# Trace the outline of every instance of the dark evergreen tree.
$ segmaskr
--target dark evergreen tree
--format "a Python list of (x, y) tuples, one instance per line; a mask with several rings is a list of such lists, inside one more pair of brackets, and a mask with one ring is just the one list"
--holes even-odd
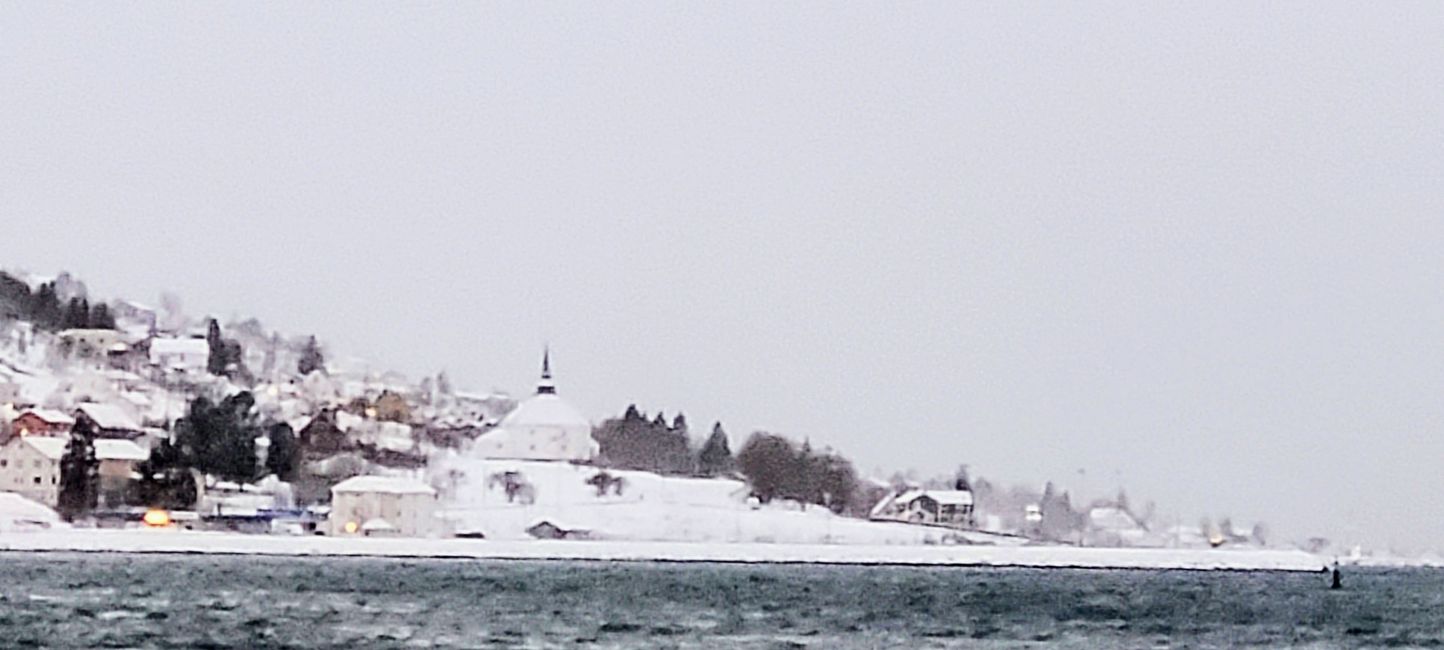
[(91, 308), (89, 320), (89, 327), (95, 329), (116, 329), (117, 325), (113, 315), (107, 305), (103, 303), (98, 303)]
[(729, 442), (721, 423), (717, 422), (714, 426), (711, 434), (700, 451), (698, 461), (699, 472), (702, 476), (713, 477), (723, 475), (733, 471), (735, 462), (729, 447)]
[[(325, 369), (325, 364), (324, 357), (316, 338), (313, 336), (309, 337), (298, 361), (298, 372), (302, 375), (308, 375), (313, 372), (320, 371), (324, 373)], [(447, 382), (447, 387), (449, 392), (449, 382)]]
[(238, 482), (252, 482), (257, 476), (257, 459), (254, 442), (261, 432), (253, 412), (254, 400), (250, 392), (239, 392), (216, 404), (204, 397), (198, 397), (192, 402), (187, 416), (175, 422), (175, 436), (183, 461), (187, 466), (223, 479)]
[(152, 450), (149, 457), (136, 466), (140, 479), (135, 484), (130, 503), (137, 506), (173, 509), (190, 509), (194, 507), (197, 498), (195, 481), (180, 449), (168, 440), (163, 440)]
[(227, 357), (224, 340), (218, 322), (212, 317), (207, 323), (207, 343), (209, 348), (208, 367), (208, 372), (213, 375), (221, 376), (226, 373)]
[(98, 461), (95, 454), (94, 443), (97, 433), (88, 418), (79, 418), (72, 428), (64, 455), (60, 463), (58, 511), (68, 522), (95, 509), (98, 499)]
[(71, 298), (68, 302), (63, 315), (60, 329), (83, 329), (88, 327), (89, 321), (89, 306), (82, 298)]
[(274, 474), (281, 480), (289, 482), (295, 480), (301, 457), (301, 449), (295, 434), (290, 426), (285, 423), (276, 423), (271, 426), (267, 433), (269, 444), (266, 460), (266, 468), (269, 474)]
[(64, 316), (64, 311), (59, 299), (53, 282), (48, 282), (41, 285), (32, 296), (32, 304), (30, 310), (30, 317), (38, 328), (44, 330), (55, 330), (59, 328)]
[(966, 464), (958, 467), (955, 477), (953, 487), (956, 490), (971, 491), (971, 484), (969, 479), (968, 470)]

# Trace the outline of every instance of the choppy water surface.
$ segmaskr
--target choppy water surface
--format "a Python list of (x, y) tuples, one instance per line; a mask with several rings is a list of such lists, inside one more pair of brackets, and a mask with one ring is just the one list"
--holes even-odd
[(696, 648), (1211, 647), (1266, 646), (1444, 646), (1444, 572), (1423, 569), (1348, 572), (1345, 591), (1329, 592), (1323, 575), (1070, 570), (642, 564), (46, 554), (0, 554), (0, 625), (7, 647), (417, 648)]

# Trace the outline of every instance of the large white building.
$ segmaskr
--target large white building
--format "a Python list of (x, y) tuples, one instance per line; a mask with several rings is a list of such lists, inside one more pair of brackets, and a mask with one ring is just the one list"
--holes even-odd
[(0, 450), (0, 490), (13, 492), (33, 501), (52, 507), (58, 504), (60, 461), (65, 453), (69, 437), (55, 437), (35, 435), (15, 435)]
[(440, 532), (436, 525), (436, 492), (424, 483), (404, 478), (377, 476), (357, 476), (339, 483), (332, 487), (331, 511), (329, 515), (329, 534), (333, 536), (392, 536), (425, 537)]
[(593, 437), (591, 423), (574, 408), (557, 395), (550, 369), (549, 354), (544, 354), (542, 376), (534, 395), (523, 401), (493, 429), (477, 439), (476, 450), (482, 457), (504, 459), (584, 461), (592, 459), (599, 452), (599, 445)]

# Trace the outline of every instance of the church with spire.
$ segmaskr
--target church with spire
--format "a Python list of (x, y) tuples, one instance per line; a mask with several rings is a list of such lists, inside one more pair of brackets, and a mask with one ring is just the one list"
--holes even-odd
[(552, 377), (549, 348), (543, 354), (541, 378), (534, 394), (523, 401), (500, 422), (497, 427), (478, 438), (476, 448), (482, 457), (504, 459), (572, 461), (587, 461), (595, 457), (599, 450), (599, 445), (592, 436), (592, 425), (584, 416), (559, 396)]

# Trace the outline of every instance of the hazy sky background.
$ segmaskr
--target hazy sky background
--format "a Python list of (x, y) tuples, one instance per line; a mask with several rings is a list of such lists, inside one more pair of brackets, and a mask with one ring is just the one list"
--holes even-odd
[(1203, 514), (1269, 522), (1275, 531), (1418, 549), (1444, 546), (1444, 6), (1437, 3), (979, 4), (832, 3), (74, 4), (32, 2), (0, 5), (0, 265), (80, 275), (95, 294), (149, 300), (172, 288), (192, 312), (250, 316), (417, 377), (445, 367), (460, 387), (530, 391), (543, 342), (552, 342), (561, 393), (596, 420), (636, 402), (647, 411), (684, 409), (696, 430), (721, 417), (737, 444), (762, 427), (840, 449), (861, 467), (946, 472), (960, 464), (1005, 483), (1053, 480), (1091, 497), (1111, 494), (1119, 484), (1194, 523)]

